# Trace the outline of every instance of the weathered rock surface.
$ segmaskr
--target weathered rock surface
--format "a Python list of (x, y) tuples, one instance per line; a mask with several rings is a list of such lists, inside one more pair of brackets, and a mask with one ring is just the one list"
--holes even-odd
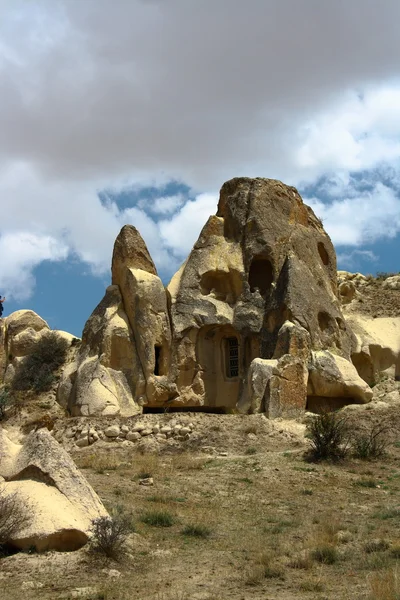
[[(353, 364), (342, 357), (335, 355), (328, 351), (312, 352), (312, 358), (308, 382), (308, 405), (309, 409), (318, 409), (318, 406), (329, 406), (339, 408), (347, 403), (363, 403), (368, 402), (372, 399), (373, 393), (371, 389), (366, 383), (358, 374), (356, 369)], [(325, 402), (324, 399), (331, 399)]]
[(38, 315), (34, 312), (30, 310), (18, 310), (0, 321), (0, 384), (4, 381), (10, 382), (21, 358), (26, 356), (33, 352), (37, 343), (44, 335), (50, 331), (48, 324)]
[(117, 285), (108, 287), (105, 296), (86, 323), (79, 352), (74, 362), (67, 366), (63, 373), (57, 393), (58, 400), (72, 416), (87, 415), (111, 415), (120, 413), (126, 417), (140, 412), (139, 400), (145, 392), (145, 381), (132, 330), (122, 304), (122, 298)]
[(381, 373), (385, 372), (399, 380), (400, 380), (400, 317), (396, 318), (386, 318), (382, 317), (374, 318), (370, 318), (352, 313), (347, 317), (347, 321), (356, 335), (357, 340), (357, 344), (352, 353), (352, 360), (360, 376), (370, 385), (375, 384), (378, 380)]
[(8, 438), (4, 430), (0, 430), (0, 475), (6, 480), (2, 485), (5, 494), (15, 494), (32, 515), (32, 521), (15, 533), (10, 541), (16, 548), (27, 549), (34, 546), (39, 552), (52, 549), (66, 551), (78, 549), (88, 541), (92, 519), (108, 515), (99, 498), (78, 470), (69, 456), (52, 437), (46, 429), (42, 429), (27, 436), (23, 445), (15, 444)]
[[(336, 379), (336, 391), (344, 403), (368, 399), (368, 389), (358, 395), (350, 360), (362, 362), (365, 354), (374, 355), (373, 347), (356, 338), (342, 313), (341, 300), (350, 309), (359, 299), (359, 288), (370, 281), (363, 275), (336, 271), (336, 257), (332, 244), (319, 219), (303, 202), (296, 189), (275, 180), (236, 178), (222, 185), (217, 214), (209, 218), (188, 258), (165, 289), (158, 275), (145, 243), (136, 229), (129, 225), (123, 227), (115, 243), (112, 261), (112, 285), (85, 325), (81, 345), (74, 361), (64, 369), (57, 396), (60, 403), (73, 416), (115, 415), (130, 416), (142, 411), (144, 407), (208, 407), (216, 410), (237, 408), (245, 412), (266, 411), (269, 416), (291, 416), (306, 408), (308, 396), (326, 397), (332, 398), (332, 385), (315, 375), (328, 359), (316, 359), (318, 352), (329, 351), (340, 374)], [(14, 335), (13, 342), (20, 352), (32, 345), (43, 324), (37, 323), (30, 332), (26, 327)], [(92, 443), (87, 435), (78, 439), (81, 446)], [(0, 349), (0, 374), (6, 360)], [(309, 369), (314, 381), (307, 382)], [(0, 331), (0, 340), (9, 337)]]
[[(336, 257), (331, 241), (311, 209), (304, 205), (296, 189), (274, 180), (239, 178), (225, 183), (221, 190), (217, 215), (209, 219), (185, 264), (167, 287), (170, 298), (173, 331), (171, 372), (179, 391), (175, 404), (182, 402), (219, 406), (234, 407), (240, 398), (239, 407), (257, 411), (263, 396), (258, 389), (259, 362), (250, 367), (255, 357), (268, 361), (298, 353), (297, 366), (282, 365), (282, 369), (294, 377), (304, 394), (305, 364), (311, 348), (315, 350), (334, 348), (337, 354), (349, 361), (355, 340), (342, 315), (337, 289)], [(286, 322), (297, 325), (305, 332), (301, 341), (290, 341), (289, 325), (280, 332)], [(280, 384), (275, 379), (274, 398), (282, 397), (283, 378), (281, 373)], [(306, 406), (304, 398), (294, 405)], [(282, 412), (284, 404), (278, 403)], [(195, 397), (190, 398), (189, 389)]]

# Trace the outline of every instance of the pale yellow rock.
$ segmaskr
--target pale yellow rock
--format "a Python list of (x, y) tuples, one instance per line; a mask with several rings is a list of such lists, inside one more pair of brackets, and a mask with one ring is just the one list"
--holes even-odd
[(392, 377), (400, 378), (400, 317), (395, 318), (383, 317), (373, 318), (362, 315), (352, 314), (347, 319), (347, 321), (356, 335), (357, 339), (357, 345), (352, 354), (352, 360), (360, 375), (367, 383), (372, 384), (376, 382), (379, 377), (379, 374), (385, 371)]
[(316, 352), (312, 352), (312, 362), (309, 373), (308, 386), (308, 395), (321, 398), (352, 399), (352, 403), (364, 403), (368, 402), (372, 399), (373, 393), (371, 389), (366, 383), (358, 374), (353, 364), (342, 357), (335, 355), (328, 351), (320, 351)]
[(64, 370), (57, 392), (57, 401), (73, 415), (116, 415), (131, 416), (141, 411), (139, 400), (145, 389), (145, 381), (132, 330), (127, 317), (121, 306), (122, 298), (118, 286), (109, 286), (103, 299), (86, 323), (78, 353), (74, 361)]
[(6, 479), (4, 485), (7, 494), (16, 492), (31, 513), (33, 520), (25, 530), (17, 532), (11, 542), (23, 549), (33, 545), (40, 551), (49, 549), (64, 550), (73, 550), (83, 545), (88, 539), (92, 519), (108, 515), (99, 498), (76, 467), (71, 458), (53, 438), (46, 428), (27, 435), (23, 445), (15, 444), (9, 440), (4, 430), (0, 430), (0, 475)]

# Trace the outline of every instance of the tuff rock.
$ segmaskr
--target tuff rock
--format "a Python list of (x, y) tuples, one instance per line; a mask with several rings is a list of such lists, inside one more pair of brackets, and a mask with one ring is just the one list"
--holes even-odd
[[(235, 178), (222, 185), (216, 216), (209, 216), (188, 258), (165, 288), (158, 275), (145, 243), (136, 228), (130, 225), (124, 226), (116, 239), (112, 260), (112, 283), (85, 325), (81, 344), (73, 359), (63, 371), (57, 393), (58, 402), (73, 416), (109, 415), (134, 416), (145, 408), (206, 407), (210, 410), (238, 410), (242, 412), (264, 412), (271, 417), (297, 415), (314, 404), (322, 406), (327, 398), (340, 404), (368, 401), (371, 395), (367, 383), (373, 382), (370, 374), (387, 362), (382, 358), (375, 360), (373, 347), (359, 329), (355, 335), (343, 315), (341, 305), (354, 299), (357, 287), (368, 283), (362, 274), (337, 273), (334, 248), (320, 221), (309, 207), (304, 204), (297, 190), (276, 180)], [(0, 379), (13, 366), (7, 363), (10, 342), (20, 352), (31, 345), (47, 324), (31, 317), (23, 318), (33, 326), (24, 325), (16, 334), (11, 316), (8, 325), (0, 327)], [(360, 381), (351, 359), (359, 370), (365, 372)], [(326, 368), (329, 375), (319, 373)]]

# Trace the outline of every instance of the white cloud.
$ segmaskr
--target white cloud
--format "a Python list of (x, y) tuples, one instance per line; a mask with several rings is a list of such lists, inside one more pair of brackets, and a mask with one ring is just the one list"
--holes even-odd
[(159, 226), (162, 240), (166, 248), (171, 249), (175, 255), (182, 260), (186, 258), (205, 223), (210, 215), (216, 212), (218, 197), (212, 194), (201, 194), (195, 200), (187, 202), (177, 215), (172, 218), (173, 219), (160, 221)]
[(394, 238), (400, 231), (400, 200), (396, 195), (393, 190), (378, 182), (372, 191), (361, 193), (356, 197), (337, 199), (325, 204), (317, 199), (313, 198), (305, 199), (306, 203), (310, 205), (318, 216), (322, 219), (324, 226), (335, 245), (361, 246), (362, 244), (371, 243), (381, 238)]
[(47, 235), (41, 236), (35, 235), (29, 232), (16, 232), (3, 235), (0, 238), (0, 254), (2, 261), (0, 272), (0, 288), (2, 291), (1, 295), (7, 295), (8, 299), (23, 301), (29, 298), (33, 292), (35, 283), (32, 270), (43, 261), (50, 260), (55, 261), (66, 260), (68, 253), (68, 248), (57, 240)]
[(338, 263), (341, 267), (354, 268), (360, 261), (360, 259), (371, 263), (376, 263), (379, 257), (374, 254), (374, 252), (367, 250), (354, 250), (350, 252), (342, 252), (338, 253), (337, 258)]
[[(275, 177), (295, 185), (315, 182), (321, 175), (330, 177), (326, 189), (332, 203), (323, 205), (319, 198), (311, 199), (336, 243), (356, 246), (399, 233), (399, 202), (392, 190), (379, 183), (368, 193), (355, 186), (349, 172), (391, 167), (400, 182), (400, 38), (398, 31), (400, 4), (397, 0), (385, 0), (385, 8), (372, 0), (337, 2), (266, 0), (205, 0), (201, 2), (146, 0), (42, 0), (33, 4), (22, 0), (0, 0), (0, 181), (1, 241), (28, 234), (39, 240), (54, 240), (33, 261), (29, 244), (22, 244), (19, 255), (11, 260), (13, 277), (3, 272), (0, 282), (16, 295), (20, 294), (18, 272), (26, 290), (32, 290), (31, 270), (42, 260), (58, 260), (67, 252), (88, 263), (95, 273), (108, 273), (114, 239), (123, 223), (132, 222), (141, 232), (159, 268), (170, 271), (186, 256), (208, 216), (216, 211), (215, 191), (225, 180), (238, 175)], [(151, 205), (120, 210), (112, 200), (102, 205), (96, 193), (163, 182), (172, 179), (188, 183), (197, 197), (185, 204), (182, 196), (156, 198)]]
[(143, 209), (147, 208), (149, 210), (154, 214), (165, 215), (171, 214), (175, 212), (184, 204), (186, 199), (180, 193), (179, 195), (160, 197), (153, 200), (155, 201), (145, 201), (140, 205)]

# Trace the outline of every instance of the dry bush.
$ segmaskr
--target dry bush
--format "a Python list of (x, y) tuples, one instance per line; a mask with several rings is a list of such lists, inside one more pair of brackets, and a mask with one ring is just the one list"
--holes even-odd
[(278, 579), (283, 580), (285, 577), (283, 568), (271, 554), (262, 553), (257, 556), (253, 565), (245, 571), (245, 584), (249, 586), (255, 586), (260, 584), (267, 579)]
[(350, 446), (350, 435), (348, 419), (335, 412), (325, 412), (314, 417), (307, 426), (306, 435), (309, 439), (311, 443), (311, 447), (305, 456), (308, 460), (316, 462), (323, 460), (338, 461), (343, 460), (349, 452)]
[(371, 591), (370, 600), (400, 600), (400, 577), (398, 569), (389, 569), (389, 570), (373, 573), (369, 578), (369, 586)]
[(92, 521), (92, 530), (91, 549), (95, 552), (100, 553), (110, 558), (117, 559), (124, 553), (126, 541), (130, 533), (134, 532), (134, 528), (131, 515), (120, 512), (111, 517), (100, 517)]
[(387, 435), (389, 428), (390, 427), (386, 424), (377, 423), (370, 428), (365, 427), (353, 435), (352, 444), (352, 452), (355, 457), (365, 460), (369, 460), (383, 457), (386, 453), (389, 442)]
[(28, 527), (32, 519), (29, 509), (21, 500), (18, 495), (17, 492), (7, 493), (4, 485), (0, 487), (0, 547), (9, 543), (14, 534), (27, 527)]

